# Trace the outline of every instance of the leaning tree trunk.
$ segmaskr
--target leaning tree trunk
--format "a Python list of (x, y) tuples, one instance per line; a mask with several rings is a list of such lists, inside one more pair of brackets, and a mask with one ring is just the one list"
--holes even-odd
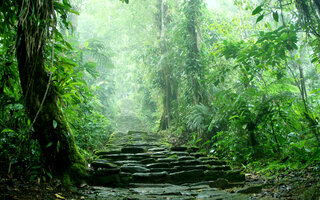
[[(45, 69), (45, 46), (48, 45), (48, 37), (54, 28), (52, 21), (55, 15), (52, 0), (31, 0), (27, 1), (21, 0), (19, 2), (20, 17), (18, 26), (17, 37), (16, 52), (20, 77), (21, 84), (25, 100), (25, 104), (29, 117), (36, 120), (33, 126), (35, 136), (39, 143), (41, 148), (42, 157), (47, 168), (56, 174), (65, 177), (69, 183), (70, 178), (78, 178), (85, 174), (85, 161), (79, 153), (75, 144), (74, 138), (63, 114), (57, 103), (58, 98), (55, 87), (52, 83), (47, 90), (47, 86), (50, 78), (48, 73)], [(42, 106), (41, 103), (45, 96), (45, 100)]]

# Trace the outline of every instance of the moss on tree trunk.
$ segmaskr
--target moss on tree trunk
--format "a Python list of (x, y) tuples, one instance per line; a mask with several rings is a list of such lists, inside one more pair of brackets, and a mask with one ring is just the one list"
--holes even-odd
[[(55, 14), (53, 9), (52, 0), (44, 0), (40, 1), (32, 0), (28, 3), (21, 3), (19, 10), (24, 11), (29, 10), (26, 15), (22, 15), (18, 25), (16, 52), (20, 77), (21, 84), (25, 99), (25, 103), (29, 116), (32, 120), (37, 118), (33, 126), (36, 138), (41, 146), (41, 154), (47, 168), (52, 171), (57, 175), (62, 176), (69, 182), (78, 182), (86, 174), (86, 165), (85, 161), (78, 151), (71, 131), (62, 112), (57, 103), (58, 99), (55, 86), (51, 83), (42, 107), (41, 103), (46, 92), (49, 79), (49, 75), (45, 68), (45, 47), (48, 43), (48, 39), (50, 22)], [(35, 18), (31, 15), (40, 16), (40, 18)], [(36, 116), (39, 109), (41, 110), (38, 116)]]

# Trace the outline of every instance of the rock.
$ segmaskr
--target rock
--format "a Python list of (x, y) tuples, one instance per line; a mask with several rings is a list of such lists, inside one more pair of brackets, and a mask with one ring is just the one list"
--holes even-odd
[(134, 154), (128, 154), (127, 157), (128, 160), (136, 160), (138, 161), (143, 160), (147, 158), (150, 158), (151, 156), (150, 154), (146, 153), (138, 153)]
[(187, 147), (177, 146), (175, 147), (171, 147), (171, 149), (169, 150), (174, 151), (186, 151), (187, 149)]
[(223, 165), (219, 166), (210, 166), (209, 168), (212, 170), (226, 170), (224, 171), (228, 170), (231, 170), (231, 167), (228, 165)]
[(197, 158), (206, 157), (207, 155), (203, 153), (199, 152), (194, 152), (196, 153), (190, 153), (190, 155), (196, 157)]
[(173, 167), (174, 171), (183, 171), (196, 169), (207, 170), (209, 169), (208, 166), (204, 165), (190, 165), (185, 166), (175, 166)]
[(179, 161), (173, 162), (170, 164), (173, 166), (186, 166), (190, 165), (188, 166), (193, 165), (191, 166), (196, 165), (200, 164), (200, 162), (196, 160), (181, 160), (183, 161)]
[(152, 148), (150, 149), (149, 150), (149, 151), (154, 152), (164, 151), (167, 149), (163, 148)]
[(123, 160), (121, 161), (115, 161), (114, 163), (118, 164), (119, 165), (127, 165), (125, 164), (135, 165), (140, 164), (140, 162), (135, 160)]
[(180, 156), (182, 157), (178, 157), (179, 162), (181, 160), (195, 160), (195, 157), (193, 156)]
[(127, 156), (123, 154), (107, 154), (99, 156), (101, 157), (101, 158), (109, 160), (114, 161), (126, 160), (127, 158)]
[(122, 187), (128, 187), (130, 182), (132, 181), (132, 174), (130, 173), (122, 172), (121, 171), (119, 175), (120, 181), (119, 186)]
[(168, 173), (166, 172), (151, 172), (149, 173), (134, 173), (133, 176), (133, 182), (140, 183), (164, 183), (168, 182)]
[(143, 188), (141, 187), (148, 188), (158, 187), (161, 188), (166, 187), (170, 187), (174, 185), (167, 183), (154, 184), (150, 183), (132, 183), (131, 182), (130, 187)]
[(111, 151), (101, 150), (103, 151), (99, 151), (95, 152), (95, 155), (99, 156), (101, 155), (114, 154), (118, 154), (122, 152), (119, 150), (115, 150)]
[(177, 161), (177, 158), (159, 158), (158, 157), (157, 162), (163, 163), (164, 161), (165, 163), (169, 162), (173, 162)]
[(223, 171), (215, 170), (208, 170), (204, 171), (204, 176), (205, 180), (213, 181), (219, 179), (217, 178), (222, 178), (226, 175), (225, 174)]
[(96, 176), (91, 177), (91, 185), (97, 185), (104, 186), (115, 187), (119, 185), (120, 181), (120, 179), (119, 174), (112, 174), (114, 175)]
[(151, 153), (152, 157), (157, 158), (163, 158), (167, 157), (167, 155), (171, 152), (167, 151), (161, 151), (157, 152), (153, 152)]
[(140, 160), (140, 163), (145, 164), (155, 163), (157, 161), (153, 158), (148, 158)]
[(218, 165), (226, 165), (227, 163), (225, 161), (212, 159), (209, 158), (209, 159), (206, 157), (202, 157), (198, 159), (204, 164), (208, 164), (217, 166)]
[(150, 170), (144, 167), (131, 165), (125, 165), (120, 168), (122, 172), (136, 173), (139, 172), (149, 172)]
[(117, 168), (117, 165), (114, 164), (109, 162), (108, 160), (98, 159), (99, 160), (94, 160), (91, 164), (92, 167), (95, 168)]
[(120, 169), (116, 168), (99, 168), (93, 171), (93, 173), (94, 176), (102, 176), (114, 174), (118, 174), (120, 171)]
[(171, 183), (179, 184), (182, 183), (193, 183), (199, 181), (203, 178), (203, 170), (191, 170), (187, 171), (182, 171), (178, 172), (170, 173), (170, 177)]
[(229, 181), (223, 178), (218, 178), (216, 181), (210, 182), (210, 187), (217, 188), (219, 188), (224, 189), (229, 187)]
[(189, 156), (189, 153), (184, 151), (172, 151), (167, 155), (172, 156)]
[(149, 187), (141, 188), (134, 188), (131, 190), (142, 195), (177, 195), (181, 195), (181, 191), (187, 190), (189, 188), (184, 186), (170, 185), (172, 186), (166, 187), (155, 187), (147, 188)]
[(254, 186), (250, 186), (246, 188), (238, 190), (237, 193), (246, 194), (257, 193), (261, 193), (263, 185), (252, 185)]
[(150, 163), (152, 164), (147, 164), (146, 167), (150, 169), (151, 168), (168, 168), (171, 166), (167, 163)]
[(140, 147), (123, 147), (121, 150), (122, 153), (144, 153), (146, 150), (144, 148)]
[(173, 172), (176, 171), (172, 168), (150, 168), (150, 172)]

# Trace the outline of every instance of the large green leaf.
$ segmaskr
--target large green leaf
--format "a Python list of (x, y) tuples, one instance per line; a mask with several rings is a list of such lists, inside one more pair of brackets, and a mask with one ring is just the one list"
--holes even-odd
[(262, 6), (264, 5), (261, 5), (259, 6), (253, 10), (252, 15), (255, 15), (261, 12), (262, 10), (263, 12)]

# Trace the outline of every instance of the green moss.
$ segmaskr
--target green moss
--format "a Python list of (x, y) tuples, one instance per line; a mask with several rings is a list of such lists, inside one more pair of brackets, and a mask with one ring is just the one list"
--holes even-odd
[(320, 195), (320, 184), (316, 184), (312, 186), (304, 192), (304, 199), (319, 199)]
[(63, 175), (62, 180), (63, 186), (68, 187), (72, 185), (79, 185), (87, 180), (88, 177), (86, 165), (83, 163), (74, 163)]

